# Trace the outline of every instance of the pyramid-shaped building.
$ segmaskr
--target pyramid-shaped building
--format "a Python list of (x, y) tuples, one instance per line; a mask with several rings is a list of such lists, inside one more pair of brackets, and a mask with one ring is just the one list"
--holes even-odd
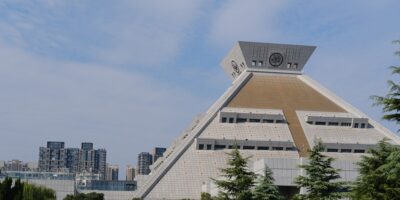
[(370, 148), (374, 148), (379, 140), (387, 137), (393, 144), (400, 144), (399, 138), (394, 134), (302, 73), (303, 68), (314, 50), (314, 46), (293, 45), (249, 42), (238, 42), (221, 63), (224, 70), (233, 80), (232, 84), (226, 91), (209, 109), (205, 114), (198, 116), (190, 126), (152, 166), (152, 172), (138, 185), (138, 189), (135, 193), (137, 197), (148, 199), (199, 199), (201, 192), (207, 192), (215, 194), (216, 188), (211, 178), (220, 178), (220, 169), (226, 167), (227, 153), (236, 144), (244, 156), (251, 156), (249, 165), (251, 169), (257, 173), (262, 172), (266, 164), (273, 170), (276, 183), (285, 195), (289, 196), (299, 192), (292, 181), (303, 172), (297, 166), (307, 161), (307, 151), (312, 148), (316, 139), (322, 140), (326, 148), (324, 153), (335, 158), (334, 167), (341, 169), (340, 174), (343, 180), (350, 181), (355, 180), (358, 173), (355, 164)]

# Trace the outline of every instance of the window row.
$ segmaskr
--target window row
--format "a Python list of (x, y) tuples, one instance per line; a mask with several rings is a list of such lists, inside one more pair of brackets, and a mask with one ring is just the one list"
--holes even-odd
[(328, 148), (327, 147), (326, 152), (333, 152), (348, 153), (364, 153), (366, 152), (365, 149), (353, 149), (355, 150), (349, 149), (340, 149), (340, 150), (336, 148)]
[[(294, 151), (297, 149), (294, 147), (288, 147), (270, 146), (272, 147), (266, 146), (260, 146), (242, 145), (236, 145), (237, 150), (238, 149), (245, 150), (263, 150), (282, 151)], [(233, 149), (236, 147), (233, 145), (226, 145), (214, 144), (216, 145), (208, 144), (198, 144), (197, 149), (200, 150), (218, 150), (229, 149)]]
[(368, 124), (364, 123), (352, 123), (354, 124), (347, 122), (340, 122), (342, 123), (337, 122), (333, 122), (317, 121), (307, 121), (307, 123), (312, 125), (327, 126), (342, 126), (346, 127), (361, 128), (367, 128), (368, 126)]
[[(254, 66), (260, 67), (264, 66), (264, 61), (260, 60), (252, 60), (251, 65)], [(297, 69), (298, 67), (298, 63), (295, 63), (289, 62), (286, 64), (286, 68), (289, 69)]]
[(253, 123), (276, 123), (280, 124), (285, 123), (285, 120), (279, 119), (264, 119), (246, 118), (241, 118), (225, 117), (221, 117), (221, 123), (244, 123), (248, 122)]

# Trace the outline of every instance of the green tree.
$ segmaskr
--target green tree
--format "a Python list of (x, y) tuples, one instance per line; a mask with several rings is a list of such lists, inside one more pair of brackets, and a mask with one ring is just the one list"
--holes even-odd
[[(384, 107), (382, 109), (385, 114), (383, 115), (383, 119), (391, 121), (394, 121), (399, 124), (400, 122), (400, 84), (395, 82), (396, 81), (389, 80), (388, 83), (389, 87), (389, 91), (387, 95), (385, 96), (379, 96), (375, 95), (370, 97), (375, 101), (374, 105), (376, 106), (380, 106)], [(400, 73), (400, 66), (391, 66), (390, 69), (392, 70), (392, 74), (395, 75), (399, 75)], [(400, 44), (400, 40), (397, 40), (393, 42), (396, 44)], [(400, 56), (400, 51), (396, 51), (395, 54), (399, 56)]]
[(0, 191), (0, 200), (7, 200), (12, 199), (12, 178), (8, 177), (6, 177), (1, 184)]
[(20, 179), (17, 179), (14, 184), (13, 188), (11, 189), (12, 197), (13, 200), (22, 200), (23, 198), (23, 191), (24, 183), (21, 182)]
[(63, 199), (66, 200), (104, 200), (104, 194), (100, 193), (92, 192), (90, 193), (86, 193), (88, 194), (81, 193), (73, 195), (68, 195)]
[(274, 181), (273, 174), (271, 170), (268, 166), (266, 166), (264, 171), (264, 175), (260, 177), (260, 178), (253, 192), (254, 199), (257, 200), (284, 200), (284, 198), (280, 193), (278, 188), (275, 184), (274, 186)]
[(201, 194), (201, 200), (212, 200), (213, 199), (211, 195), (209, 193), (203, 192)]
[(23, 200), (55, 200), (56, 198), (55, 191), (51, 189), (40, 186), (37, 186), (33, 184), (24, 184), (23, 191)]
[(359, 167), (359, 175), (352, 189), (352, 198), (362, 200), (366, 199), (371, 200), (383, 200), (400, 199), (400, 148), (390, 144), (385, 140), (383, 140), (378, 143), (378, 149), (369, 149), (369, 155), (363, 156), (361, 161), (358, 163)]
[(233, 152), (228, 153), (228, 167), (224, 169), (221, 169), (222, 175), (225, 178), (222, 180), (214, 180), (220, 191), (218, 195), (218, 199), (229, 200), (233, 199), (236, 200), (248, 200), (252, 199), (252, 190), (251, 190), (254, 185), (256, 177), (254, 173), (249, 170), (247, 164), (248, 158), (243, 158), (240, 153), (236, 147), (231, 151)]
[(298, 186), (306, 189), (306, 194), (297, 194), (294, 199), (315, 200), (331, 200), (340, 199), (344, 197), (347, 189), (344, 182), (337, 181), (340, 177), (338, 170), (332, 167), (331, 164), (334, 159), (326, 156), (321, 153), (324, 149), (324, 146), (322, 145), (322, 141), (316, 141), (316, 144), (310, 152), (309, 159), (309, 163), (304, 165), (300, 165), (300, 168), (303, 168), (306, 174), (305, 176), (300, 176), (296, 178), (295, 182)]

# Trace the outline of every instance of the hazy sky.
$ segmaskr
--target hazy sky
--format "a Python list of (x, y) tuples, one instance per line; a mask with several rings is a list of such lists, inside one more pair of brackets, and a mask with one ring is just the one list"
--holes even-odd
[[(400, 61), (393, 53), (397, 47), (390, 42), (400, 38), (399, 14), (400, 0), (354, 1), (345, 0), (325, 1), (269, 1), (263, 0), (223, 1), (199, 0), (137, 1), (129, 0), (107, 1), (95, 0), (91, 1), (71, 0), (66, 1), (48, 0), (27, 1), (23, 0), (0, 0), (0, 160), (19, 159), (35, 162), (38, 158), (38, 148), (45, 145), (47, 140), (64, 141), (68, 147), (78, 147), (82, 141), (94, 142), (96, 148), (107, 148), (108, 162), (120, 165), (120, 171), (124, 171), (125, 164), (136, 164), (137, 153), (148, 150), (155, 146), (168, 146), (186, 127), (196, 114), (206, 111), (231, 83), (218, 64), (238, 40), (316, 45), (316, 50), (304, 69), (306, 74), (375, 119), (380, 120), (381, 115), (380, 108), (371, 107), (370, 94), (386, 94), (386, 80), (392, 78), (388, 66), (399, 65)], [(394, 123), (382, 123), (395, 132), (398, 128)]]

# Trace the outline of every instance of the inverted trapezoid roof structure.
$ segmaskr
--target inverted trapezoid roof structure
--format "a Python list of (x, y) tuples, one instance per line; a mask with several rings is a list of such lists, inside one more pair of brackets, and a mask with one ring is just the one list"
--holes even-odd
[[(207, 182), (220, 176), (219, 169), (225, 167), (226, 153), (234, 145), (238, 145), (241, 152), (246, 156), (251, 156), (251, 160), (255, 162), (264, 159), (277, 162), (274, 174), (279, 174), (275, 178), (280, 186), (292, 186), (294, 177), (299, 173), (296, 163), (290, 169), (283, 169), (289, 165), (281, 163), (295, 163), (308, 155), (308, 150), (313, 147), (315, 139), (321, 139), (326, 147), (326, 153), (336, 158), (341, 162), (354, 162), (370, 148), (373, 148), (380, 139), (387, 138), (393, 143), (400, 144), (399, 138), (394, 134), (302, 73), (304, 66), (314, 50), (314, 46), (276, 44), (268, 43), (238, 42), (221, 63), (223, 69), (233, 80), (232, 84), (226, 91), (209, 109), (204, 115), (197, 117), (188, 129), (168, 148), (163, 157), (153, 164), (151, 173), (135, 193), (137, 197), (149, 199), (166, 199), (199, 198)], [(357, 172), (352, 166), (353, 175), (349, 176), (344, 175), (346, 180), (352, 180)], [(350, 164), (341, 164), (346, 167)]]

